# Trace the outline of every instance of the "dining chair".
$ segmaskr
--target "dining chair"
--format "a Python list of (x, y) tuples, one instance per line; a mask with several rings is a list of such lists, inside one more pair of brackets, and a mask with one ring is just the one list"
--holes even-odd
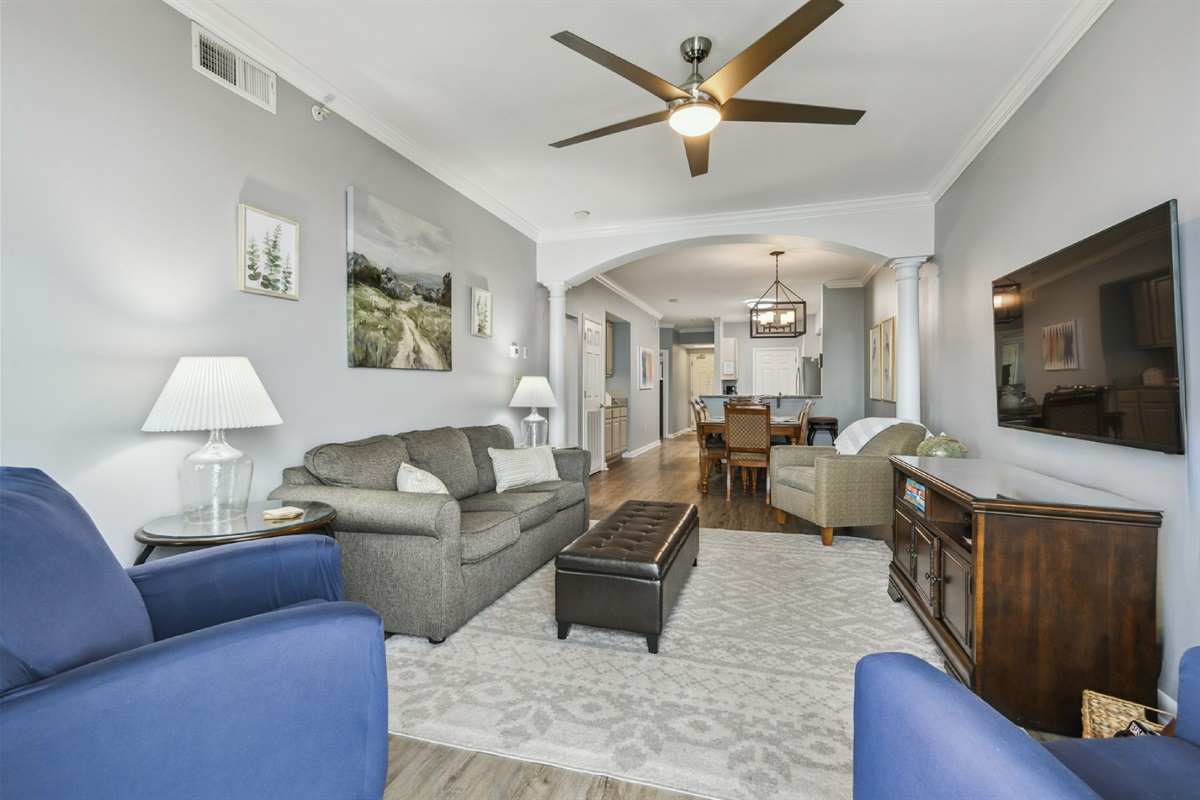
[[(741, 404), (726, 407), (726, 466), (727, 502), (732, 500), (732, 478), (735, 467), (741, 467), (743, 488), (747, 485), (746, 468), (752, 469), (752, 487), (756, 491), (757, 487), (758, 469), (769, 468), (770, 444), (770, 414), (768, 406), (756, 404)], [(767, 479), (767, 503), (770, 503), (769, 472)]]
[(799, 443), (805, 443), (807, 440), (808, 420), (811, 410), (815, 404), (815, 400), (809, 398), (804, 404), (798, 416), (798, 421), (800, 425), (799, 435), (796, 441)]

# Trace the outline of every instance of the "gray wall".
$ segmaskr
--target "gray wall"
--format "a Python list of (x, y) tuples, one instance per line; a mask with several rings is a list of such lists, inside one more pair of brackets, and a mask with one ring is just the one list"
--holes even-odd
[(817, 400), (810, 415), (837, 417), (840, 430), (844, 430), (848, 424), (864, 416), (864, 399), (866, 395), (866, 374), (865, 370), (866, 350), (864, 299), (865, 288), (845, 288), (833, 289), (826, 287), (823, 291), (823, 329), (822, 342), (824, 361), (822, 375), (822, 397)]
[[(1160, 688), (1172, 697), (1177, 689), (1178, 660), (1184, 648), (1200, 644), (1200, 151), (1200, 49), (1196, 45), (1200, 3), (1118, 2), (1113, 4), (936, 205), (936, 285), (924, 294), (939, 300), (928, 314), (942, 322), (923, 359), (925, 404), (934, 430), (945, 430), (969, 443), (973, 456), (1006, 461), (1089, 486), (1111, 491), (1165, 511), (1158, 543), (1163, 666)], [(998, 428), (996, 421), (990, 281), (1170, 198), (1178, 198), (1183, 291), (1186, 413), (1189, 436), (1187, 457)]]
[[(176, 464), (205, 440), (204, 433), (141, 433), (146, 416), (180, 355), (247, 355), (283, 417), (280, 427), (229, 431), (228, 439), (257, 462), (251, 499), (262, 499), (308, 448), (323, 442), (439, 425), (502, 422), (515, 428), (526, 411), (508, 408), (515, 374), (546, 374), (544, 297), (536, 289), (534, 243), (337, 116), (317, 124), (309, 113), (313, 100), (281, 82), (274, 116), (190, 69), (190, 22), (162, 2), (123, 3), (4, 3), (2, 7), (2, 297), (0, 304), (0, 456), (6, 464), (41, 467), (71, 490), (91, 513), (121, 562), (131, 563), (137, 551), (132, 534), (144, 521), (179, 510)], [(452, 240), (454, 300), (453, 372), (353, 369), (346, 367), (345, 189), (358, 187), (447, 230)], [(238, 292), (236, 278), (238, 202), (299, 221), (301, 240), (299, 302)], [(469, 336), (467, 312), (472, 284), (495, 292), (494, 339)], [(529, 347), (529, 360), (511, 360), (506, 353), (511, 341)]]

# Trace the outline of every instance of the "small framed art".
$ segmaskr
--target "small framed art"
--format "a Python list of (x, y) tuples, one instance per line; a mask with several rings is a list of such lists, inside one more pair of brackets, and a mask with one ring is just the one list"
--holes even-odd
[(299, 300), (299, 227), (297, 222), (239, 203), (239, 290), (292, 300)]
[(491, 338), (493, 329), (493, 292), (476, 287), (471, 287), (471, 334), (480, 337)]

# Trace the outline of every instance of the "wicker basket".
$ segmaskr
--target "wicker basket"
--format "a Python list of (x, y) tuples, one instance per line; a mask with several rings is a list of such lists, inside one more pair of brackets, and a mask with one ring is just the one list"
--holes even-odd
[(1160, 718), (1174, 716), (1168, 712), (1084, 689), (1082, 711), (1083, 733), (1084, 738), (1108, 738), (1127, 727), (1131, 721), (1138, 720), (1148, 728), (1160, 733), (1164, 725), (1148, 720), (1146, 716), (1147, 711), (1157, 712)]

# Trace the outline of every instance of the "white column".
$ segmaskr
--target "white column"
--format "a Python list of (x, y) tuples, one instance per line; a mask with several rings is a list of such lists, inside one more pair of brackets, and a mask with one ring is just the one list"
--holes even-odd
[(567, 397), (564, 384), (566, 363), (565, 340), (566, 294), (568, 284), (563, 281), (552, 281), (544, 283), (549, 293), (548, 330), (548, 380), (559, 407), (549, 412), (549, 443), (553, 446), (562, 446), (566, 441), (566, 421), (568, 414), (563, 406)]
[(889, 265), (897, 274), (897, 340), (895, 345), (897, 406), (895, 415), (899, 418), (919, 422), (921, 415), (920, 369), (920, 309), (919, 270), (929, 256), (894, 259)]

